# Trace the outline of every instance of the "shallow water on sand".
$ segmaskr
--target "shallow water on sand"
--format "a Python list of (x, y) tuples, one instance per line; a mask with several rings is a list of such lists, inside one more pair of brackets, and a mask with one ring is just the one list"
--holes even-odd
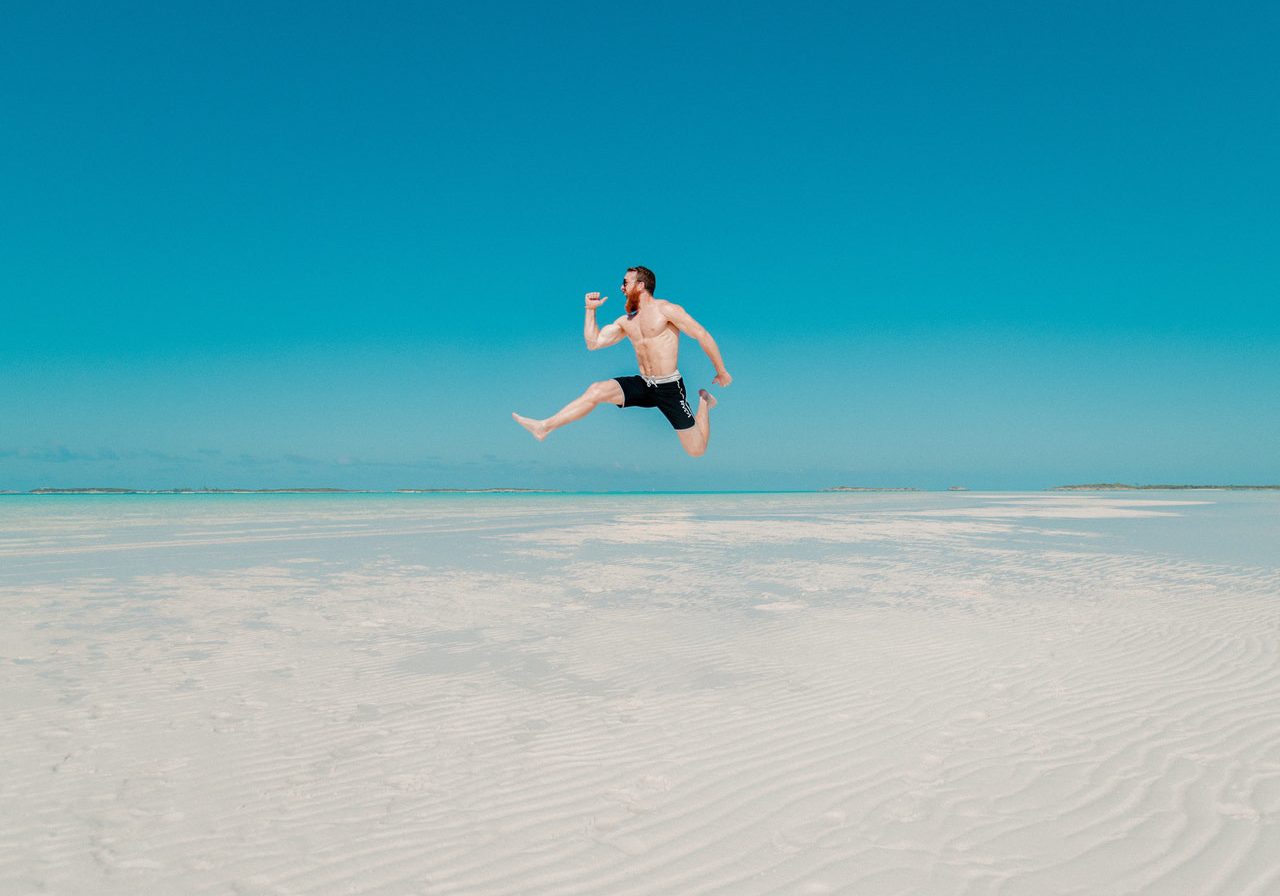
[(252, 495), (0, 496), (0, 581), (77, 575), (89, 570), (130, 572), (141, 561), (173, 568), (216, 568), (291, 556), (307, 547), (352, 557), (391, 553), (430, 562), (483, 553), (489, 538), (520, 531), (533, 531), (648, 514), (686, 527), (722, 520), (784, 521), (799, 516), (992, 521), (1053, 520), (1053, 527), (1009, 526), (1002, 534), (1019, 543), (1040, 538), (1042, 528), (1052, 528), (1050, 539), (1076, 532), (1082, 545), (1095, 542), (1104, 550), (1127, 550), (1212, 563), (1273, 566), (1280, 562), (1280, 492), (1181, 492), (1111, 493), (870, 493), (498, 495)]

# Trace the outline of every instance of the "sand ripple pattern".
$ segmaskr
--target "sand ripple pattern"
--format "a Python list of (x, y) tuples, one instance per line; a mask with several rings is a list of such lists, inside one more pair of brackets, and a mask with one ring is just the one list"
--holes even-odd
[(465, 500), (134, 503), (107, 514), (89, 501), (0, 514), (0, 894), (375, 894), (1219, 894), (1265, 896), (1280, 892), (1280, 571), (1274, 556), (1220, 564), (1136, 546), (1157, 525), (1188, 541), (1216, 538), (1232, 504), (1053, 495), (872, 498), (840, 495)]

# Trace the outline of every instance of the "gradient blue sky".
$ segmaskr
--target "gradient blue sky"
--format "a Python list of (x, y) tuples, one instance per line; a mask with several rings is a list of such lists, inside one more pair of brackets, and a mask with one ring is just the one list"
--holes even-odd
[[(576, 489), (807, 488), (841, 484), (1022, 488), (1081, 481), (1280, 482), (1280, 7), (1273, 3), (658, 3), (104, 4), (5, 3), (0, 152), (0, 487), (125, 486), (551, 487)], [(658, 296), (679, 301), (715, 334), (736, 382), (722, 393), (707, 457), (687, 459), (659, 413), (606, 408), (539, 445), (509, 420), (510, 411), (547, 416), (593, 380), (635, 371), (628, 345), (588, 354), (581, 343), (581, 294), (596, 288), (614, 297), (624, 268), (639, 262), (658, 272)], [(680, 364), (692, 389), (709, 385), (711, 364), (687, 341)]]

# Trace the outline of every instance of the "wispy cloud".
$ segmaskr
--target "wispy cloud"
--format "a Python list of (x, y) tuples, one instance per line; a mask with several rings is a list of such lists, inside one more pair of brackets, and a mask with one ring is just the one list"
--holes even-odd
[(0, 448), (0, 458), (23, 460), (41, 463), (86, 463), (143, 460), (166, 463), (201, 464), (219, 463), (226, 466), (242, 468), (269, 467), (283, 465), (309, 467), (332, 465), (343, 467), (366, 467), (415, 469), (445, 465), (439, 456), (430, 456), (408, 460), (375, 459), (346, 455), (330, 458), (323, 458), (291, 452), (276, 455), (247, 453), (229, 454), (222, 449), (205, 447), (194, 449), (190, 454), (172, 453), (148, 449), (119, 449), (108, 447), (85, 450), (57, 443), (34, 447), (12, 447)]
[[(89, 450), (73, 448), (61, 443), (53, 443), (36, 447), (12, 447), (0, 449), (0, 457), (33, 462), (55, 464), (114, 462), (141, 460), (170, 464), (206, 464), (224, 457), (222, 449), (197, 448), (193, 454), (172, 453), (150, 449), (119, 449), (105, 447)], [(285, 462), (296, 465), (316, 465), (324, 462), (297, 454), (286, 454), (282, 456), (264, 456), (241, 454), (225, 461), (228, 465), (241, 466), (266, 466)]]
[(246, 453), (241, 453), (231, 458), (226, 461), (227, 465), (234, 467), (249, 468), (256, 467), (271, 466), (280, 463), (281, 458), (277, 457), (271, 457)]
[(33, 448), (16, 448), (0, 449), (0, 457), (48, 463), (90, 462), (95, 461), (112, 461), (121, 459), (124, 455), (110, 448), (101, 448), (91, 451), (72, 449), (63, 444), (55, 443)]
[(433, 455), (406, 461), (382, 460), (343, 455), (336, 459), (336, 465), (343, 467), (356, 467), (390, 469), (411, 469), (416, 470), (462, 466), (466, 464), (447, 464), (439, 457)]

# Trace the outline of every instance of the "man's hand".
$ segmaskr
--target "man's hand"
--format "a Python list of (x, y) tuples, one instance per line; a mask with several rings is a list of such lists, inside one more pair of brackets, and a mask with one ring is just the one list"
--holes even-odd
[(726, 371), (722, 371), (713, 378), (713, 383), (722, 387), (726, 387), (731, 384), (733, 377)]
[(590, 292), (585, 295), (585, 308), (594, 310), (607, 301), (607, 297), (601, 298), (600, 293), (596, 292)]

